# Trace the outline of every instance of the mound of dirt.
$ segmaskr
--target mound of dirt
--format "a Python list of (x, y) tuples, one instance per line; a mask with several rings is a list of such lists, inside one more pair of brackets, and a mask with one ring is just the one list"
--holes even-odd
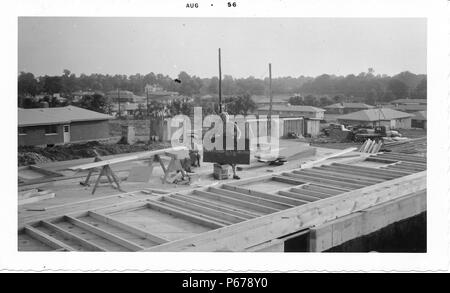
[(19, 147), (18, 152), (18, 162), (19, 166), (25, 166), (35, 164), (40, 164), (55, 161), (63, 161), (84, 158), (90, 158), (95, 156), (94, 149), (102, 156), (145, 151), (150, 150), (155, 150), (170, 147), (170, 143), (158, 142), (154, 142), (150, 145), (142, 143), (133, 145), (121, 144), (110, 144), (93, 141), (84, 143), (63, 145), (59, 145), (51, 147), (42, 148), (36, 147)]

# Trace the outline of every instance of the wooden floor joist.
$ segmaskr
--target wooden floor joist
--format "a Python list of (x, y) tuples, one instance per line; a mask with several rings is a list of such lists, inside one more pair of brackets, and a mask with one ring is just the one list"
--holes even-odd
[(279, 191), (279, 194), (290, 197), (295, 198), (299, 200), (303, 201), (303, 205), (305, 203), (316, 201), (321, 199), (316, 197), (301, 194), (299, 193), (288, 191)]
[(185, 195), (179, 194), (173, 194), (171, 197), (183, 200), (198, 205), (203, 206), (221, 211), (243, 218), (247, 219), (251, 219), (260, 216), (257, 214), (253, 213), (248, 210), (240, 209), (235, 207), (227, 206), (222, 205), (224, 204), (219, 204), (216, 202), (212, 202), (207, 200), (203, 198), (200, 200), (197, 198), (190, 195), (184, 194)]
[(108, 240), (126, 248), (132, 251), (138, 251), (144, 249), (144, 247), (113, 234), (101, 229), (87, 223), (76, 218), (68, 216), (64, 216), (65, 220), (78, 227), (88, 231), (94, 234), (104, 238)]
[(123, 230), (136, 235), (140, 237), (145, 238), (157, 244), (160, 244), (168, 242), (168, 240), (156, 235), (152, 234), (148, 232), (122, 222), (114, 219), (113, 218), (103, 214), (94, 211), (90, 211), (89, 210), (88, 215), (93, 218), (104, 223)]
[(282, 173), (287, 176), (291, 176), (295, 178), (298, 178), (302, 180), (306, 180), (310, 182), (316, 182), (323, 183), (349, 189), (358, 189), (364, 187), (364, 185), (363, 184), (359, 184), (343, 182), (339, 180), (328, 179), (318, 176), (312, 175), (308, 175), (307, 173), (300, 171), (294, 171), (291, 173)]
[(370, 182), (373, 184), (381, 183), (381, 182), (385, 181), (385, 180), (369, 176), (365, 176), (359, 173), (360, 174), (353, 174), (335, 170), (328, 168), (324, 168), (329, 166), (324, 166), (320, 167), (315, 167), (310, 170), (319, 171), (321, 171), (320, 172), (335, 176), (344, 177), (352, 179), (358, 179)]
[[(380, 168), (371, 168), (358, 166), (339, 164), (340, 163), (335, 163), (330, 166), (335, 166), (345, 168), (352, 170), (356, 170), (367, 173), (368, 174), (380, 174)], [(391, 175), (396, 178), (407, 175), (403, 172), (393, 171), (385, 170), (385, 171), (381, 173), (384, 175)]]
[(150, 202), (146, 202), (148, 207), (155, 210), (178, 217), (191, 221), (200, 225), (214, 229), (220, 228), (225, 226), (230, 223), (225, 224), (221, 221), (205, 215), (203, 216), (198, 216), (197, 214), (178, 207), (176, 206), (161, 202), (155, 202), (157, 201)]
[(224, 194), (221, 195), (214, 193), (206, 191), (199, 190), (195, 190), (194, 193), (200, 197), (204, 197), (208, 199), (216, 200), (217, 201), (221, 201), (239, 206), (248, 209), (258, 211), (264, 213), (271, 213), (279, 211), (280, 210), (264, 206), (254, 203), (237, 199), (223, 195)]
[[(287, 208), (292, 207), (298, 204), (295, 200), (287, 199), (281, 196), (275, 195), (277, 194), (271, 194), (258, 191), (256, 191), (238, 186), (233, 186), (225, 184), (221, 188), (228, 190), (237, 194), (241, 194), (248, 195), (259, 198), (267, 200), (271, 202), (277, 203), (277, 206), (278, 204), (280, 208)], [(210, 188), (210, 190), (218, 190), (218, 188)], [(217, 192), (220, 192), (220, 188), (219, 191)]]
[(59, 234), (64, 237), (68, 238), (78, 243), (87, 249), (95, 251), (107, 251), (107, 249), (83, 238), (68, 231), (54, 224), (47, 221), (41, 221), (41, 224), (45, 227)]
[(359, 170), (353, 169), (349, 167), (346, 167), (331, 165), (329, 166), (324, 166), (322, 167), (326, 170), (330, 170), (334, 172), (339, 172), (343, 174), (348, 174), (364, 176), (369, 177), (385, 180), (389, 180), (400, 177), (399, 175), (385, 174), (384, 172), (380, 172), (379, 170), (370, 171), (366, 170)]
[(163, 201), (167, 202), (174, 205), (187, 208), (187, 209), (195, 211), (201, 213), (205, 215), (210, 216), (233, 223), (243, 222), (247, 219), (225, 212), (199, 205), (188, 201), (175, 198), (172, 196), (163, 197)]
[(251, 203), (255, 203), (261, 206), (272, 208), (276, 210), (280, 210), (288, 208), (293, 207), (293, 205), (286, 204), (279, 202), (262, 198), (255, 196), (250, 195), (241, 193), (238, 193), (227, 189), (221, 188), (210, 188), (209, 187), (208, 192), (214, 193), (225, 196), (244, 201)]
[(61, 241), (60, 241), (49, 235), (48, 235), (29, 225), (24, 226), (24, 232), (33, 238), (56, 250), (73, 251), (77, 250)]
[(320, 171), (322, 170), (304, 170), (303, 173), (308, 174), (312, 176), (319, 176), (322, 178), (326, 179), (337, 180), (348, 183), (360, 184), (361, 185), (367, 185), (365, 186), (376, 184), (376, 182), (369, 180), (365, 179), (351, 178), (337, 174), (332, 174), (325, 172)]
[(320, 199), (328, 198), (329, 197), (334, 195), (323, 193), (324, 192), (314, 191), (309, 189), (303, 188), (290, 188), (289, 191), (293, 193), (299, 194), (304, 196), (308, 196)]

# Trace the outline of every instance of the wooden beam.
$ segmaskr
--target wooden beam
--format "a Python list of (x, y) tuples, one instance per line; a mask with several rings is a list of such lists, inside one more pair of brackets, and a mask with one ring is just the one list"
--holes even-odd
[(228, 225), (214, 220), (209, 217), (205, 216), (201, 217), (180, 208), (160, 202), (148, 202), (147, 205), (150, 208), (158, 211), (164, 213), (172, 215), (203, 226), (215, 229), (227, 226)]
[(379, 181), (379, 183), (396, 178), (394, 177), (389, 175), (375, 174), (368, 174), (364, 172), (361, 172), (357, 170), (348, 170), (350, 169), (334, 166), (323, 166), (322, 165), (321, 170), (334, 173), (357, 177), (364, 179), (364, 178), (368, 178), (370, 179)]
[(365, 185), (342, 182), (337, 180), (333, 180), (322, 178), (316, 176), (308, 175), (302, 172), (298, 171), (294, 171), (291, 173), (283, 173), (284, 175), (289, 176), (290, 176), (304, 180), (308, 180), (310, 182), (324, 183), (324, 184), (351, 189), (358, 189), (364, 187), (364, 186)]
[[(298, 202), (289, 198), (288, 198), (274, 194), (267, 193), (246, 188), (243, 187), (224, 184), (221, 188), (226, 189), (237, 193), (254, 196), (254, 197), (258, 197), (271, 201), (279, 203), (284, 206), (287, 207), (292, 207), (301, 203)], [(214, 188), (209, 188), (212, 189)]]
[(208, 189), (208, 192), (215, 193), (237, 199), (245, 201), (252, 203), (255, 203), (259, 205), (269, 207), (278, 210), (280, 210), (288, 208), (293, 207), (293, 205), (284, 204), (282, 203), (254, 196), (242, 193), (235, 192), (228, 189), (220, 188), (214, 188), (212, 187)]
[(329, 166), (322, 166), (324, 169), (333, 171), (334, 172), (339, 172), (347, 174), (353, 174), (357, 175), (368, 176), (379, 179), (380, 179), (384, 180), (382, 181), (391, 180), (402, 176), (398, 175), (393, 175), (385, 174), (377, 169), (374, 169), (374, 171), (368, 171), (352, 169), (349, 167), (344, 167), (331, 165)]
[(30, 236), (31, 237), (41, 242), (54, 249), (58, 250), (63, 249), (67, 251), (73, 251), (77, 250), (75, 249), (69, 245), (68, 245), (37, 229), (27, 224), (24, 228), (24, 232)]
[(106, 251), (108, 250), (104, 248), (87, 240), (80, 237), (54, 224), (44, 220), (40, 222), (43, 226), (59, 234), (64, 237), (68, 238), (79, 243), (84, 247), (91, 250), (96, 251)]
[(318, 201), (239, 223), (234, 225), (215, 230), (147, 249), (144, 251), (219, 251), (243, 251), (247, 248), (278, 238), (315, 225), (319, 225), (326, 222), (370, 207), (379, 204), (422, 190), (426, 188), (426, 171), (377, 184)]
[(302, 185), (306, 183), (305, 181), (295, 180), (297, 179), (287, 177), (280, 175), (274, 175), (272, 178), (272, 180), (284, 183), (295, 185)]
[(246, 218), (242, 218), (228, 213), (196, 204), (188, 201), (175, 198), (172, 196), (168, 196), (161, 199), (164, 201), (187, 209), (196, 211), (203, 214), (227, 221), (227, 222), (234, 223), (241, 222), (247, 220)]
[(220, 195), (215, 193), (207, 192), (208, 191), (195, 190), (194, 193), (195, 194), (201, 197), (205, 197), (209, 199), (220, 201), (239, 206), (247, 209), (258, 211), (264, 213), (273, 213), (279, 211), (279, 210), (264, 206), (254, 203), (237, 199), (223, 195)]
[(332, 174), (320, 171), (314, 170), (304, 170), (301, 172), (308, 174), (312, 176), (318, 176), (325, 179), (336, 180), (342, 181), (343, 182), (357, 184), (362, 185), (366, 185), (366, 186), (375, 184), (380, 182), (376, 182), (371, 180), (366, 180), (355, 178), (349, 178), (348, 176), (336, 174)]
[[(337, 163), (334, 163), (330, 166), (336, 166), (340, 167), (349, 168), (353, 170), (359, 170), (364, 172), (368, 172), (372, 173), (379, 174), (379, 172), (380, 168), (371, 168), (354, 165), (346, 165)], [(383, 174), (391, 175), (399, 177), (407, 175), (403, 172), (391, 171), (387, 171)]]
[(277, 192), (282, 195), (298, 199), (303, 201), (303, 204), (319, 200), (320, 198), (304, 195), (297, 193), (289, 191), (285, 191), (281, 190), (281, 191)]
[(89, 216), (104, 223), (115, 227), (131, 233), (140, 237), (145, 238), (157, 244), (160, 244), (168, 242), (168, 240), (145, 231), (133, 226), (127, 224), (112, 218), (109, 216), (92, 211), (89, 211)]
[(73, 217), (68, 216), (64, 216), (65, 220), (76, 226), (80, 228), (88, 231), (92, 233), (108, 240), (119, 245), (131, 250), (132, 251), (138, 251), (144, 249), (144, 247), (118, 236), (106, 231), (96, 227), (90, 224)]
[(347, 189), (342, 189), (328, 186), (320, 184), (315, 183), (311, 184), (305, 185), (300, 188), (303, 190), (309, 190), (313, 191), (327, 194), (331, 196), (340, 194), (350, 191)]
[(300, 195), (313, 197), (317, 199), (322, 199), (327, 198), (334, 195), (332, 195), (323, 193), (317, 192), (319, 191), (314, 191), (302, 188), (291, 188), (289, 191)]
[(230, 206), (226, 206), (218, 204), (219, 203), (209, 201), (203, 198), (200, 200), (197, 198), (193, 196), (184, 194), (173, 194), (171, 197), (190, 202), (197, 205), (203, 206), (225, 212), (243, 218), (247, 219), (251, 219), (260, 216), (260, 215), (251, 212), (247, 210), (239, 209), (235, 207)]
[(368, 176), (358, 175), (341, 172), (332, 171), (332, 170), (321, 167), (315, 167), (310, 170), (315, 171), (317, 171), (323, 173), (324, 173), (335, 176), (344, 177), (352, 179), (356, 179), (361, 180), (368, 182), (370, 182), (373, 184), (381, 183), (381, 182), (385, 181), (385, 180)]

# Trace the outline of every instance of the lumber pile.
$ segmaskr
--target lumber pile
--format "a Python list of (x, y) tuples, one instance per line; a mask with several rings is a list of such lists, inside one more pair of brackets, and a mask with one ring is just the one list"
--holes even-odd
[(36, 202), (47, 199), (53, 198), (55, 197), (55, 193), (50, 190), (31, 189), (24, 192), (19, 193), (18, 198), (19, 196), (18, 202), (18, 206), (22, 205)]
[(376, 153), (380, 151), (383, 144), (382, 141), (378, 141), (369, 139), (367, 140), (366, 140), (358, 151), (360, 152), (367, 153)]
[(383, 147), (383, 151), (394, 152), (400, 153), (411, 154), (426, 153), (426, 148), (427, 142), (426, 137), (420, 137), (422, 138), (410, 139), (386, 143)]

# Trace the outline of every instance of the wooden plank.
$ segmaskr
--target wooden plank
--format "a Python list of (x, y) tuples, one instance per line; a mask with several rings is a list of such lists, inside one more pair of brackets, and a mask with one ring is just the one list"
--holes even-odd
[(84, 247), (91, 250), (98, 251), (106, 251), (108, 250), (104, 248), (87, 240), (80, 237), (64, 229), (49, 222), (44, 220), (40, 222), (43, 226), (55, 232), (60, 234), (62, 236), (70, 239), (79, 243)]
[[(247, 188), (225, 184), (223, 184), (221, 189), (225, 189), (228, 190), (237, 194), (242, 194), (264, 199), (278, 204), (281, 208), (292, 207), (298, 204), (300, 204), (294, 200), (290, 199), (286, 199), (286, 198), (275, 194), (271, 194), (254, 190)], [(219, 188), (210, 188), (210, 190), (214, 189), (215, 190)]]
[(207, 200), (203, 198), (200, 201), (199, 199), (189, 195), (183, 194), (185, 195), (179, 194), (175, 194), (171, 196), (175, 198), (176, 198), (193, 203), (197, 205), (205, 206), (206, 207), (211, 208), (241, 217), (247, 219), (258, 217), (259, 215), (251, 212), (247, 210), (239, 209), (235, 207), (225, 206)]
[(215, 193), (222, 195), (223, 195), (236, 199), (252, 203), (255, 203), (259, 205), (269, 207), (278, 210), (280, 210), (288, 208), (293, 207), (293, 205), (289, 205), (257, 197), (242, 193), (238, 193), (230, 190), (229, 189), (219, 188), (214, 188), (212, 187), (208, 189), (208, 192)]
[(380, 182), (376, 182), (371, 180), (366, 180), (354, 178), (350, 178), (344, 175), (334, 174), (313, 170), (303, 170), (302, 172), (309, 175), (313, 176), (317, 176), (321, 178), (333, 180), (338, 180), (347, 183), (357, 184), (362, 185), (366, 185), (366, 186), (375, 184)]
[[(333, 194), (325, 193), (314, 190), (303, 188), (292, 188), (288, 191), (295, 193), (308, 196), (312, 196), (320, 199), (327, 198), (336, 194)], [(338, 194), (340, 193), (335, 193)]]
[(291, 173), (282, 173), (287, 176), (292, 176), (292, 177), (304, 180), (308, 180), (310, 182), (324, 183), (324, 184), (351, 189), (358, 189), (364, 187), (364, 185), (341, 182), (337, 180), (332, 180), (328, 179), (320, 178), (316, 176), (307, 175), (307, 174), (299, 172), (300, 171), (294, 171)]
[(31, 237), (57, 250), (64, 249), (62, 250), (70, 251), (74, 251), (76, 250), (72, 247), (62, 242), (43, 232), (42, 232), (35, 228), (27, 224), (24, 228), (24, 232), (30, 236)]
[(115, 227), (131, 233), (140, 237), (145, 238), (149, 240), (158, 244), (160, 244), (168, 242), (168, 240), (156, 235), (150, 233), (141, 229), (127, 224), (117, 220), (109, 216), (92, 211), (89, 211), (88, 214), (91, 217), (104, 223)]
[(295, 185), (302, 185), (306, 183), (305, 181), (295, 180), (297, 179), (286, 177), (287, 176), (278, 175), (274, 175), (272, 178), (272, 180), (284, 183)]
[(347, 189), (342, 189), (324, 185), (315, 183), (314, 184), (310, 184), (302, 186), (301, 188), (303, 189), (320, 192), (320, 193), (324, 193), (333, 196), (331, 195), (336, 195), (344, 193), (350, 191)]
[(75, 171), (85, 170), (102, 167), (108, 165), (116, 164), (118, 163), (149, 158), (158, 155), (165, 154), (166, 152), (175, 151), (187, 150), (186, 147), (181, 146), (179, 147), (156, 150), (142, 153), (133, 155), (122, 156), (117, 158), (109, 159), (97, 162), (73, 166), (67, 169)]
[(358, 175), (342, 172), (332, 171), (332, 170), (321, 167), (315, 167), (310, 170), (312, 170), (317, 171), (323, 173), (324, 173), (335, 176), (344, 177), (352, 179), (357, 179), (372, 183), (373, 184), (384, 182), (385, 180), (368, 176)]
[(383, 181), (390, 180), (400, 177), (402, 176), (398, 175), (394, 175), (384, 174), (377, 169), (374, 169), (374, 171), (367, 171), (352, 169), (349, 167), (343, 167), (331, 165), (329, 166), (322, 166), (322, 168), (333, 171), (338, 172), (342, 172), (342, 173), (359, 175), (368, 176), (379, 179), (383, 179)]
[[(349, 168), (352, 170), (356, 170), (369, 173), (376, 174), (380, 174), (379, 170), (382, 170), (379, 168), (373, 168), (363, 167), (355, 165), (347, 165), (336, 163), (334, 163), (330, 166), (336, 166), (345, 168)], [(390, 175), (399, 177), (403, 176), (408, 175), (403, 172), (391, 171), (383, 171), (383, 174), (386, 175)]]
[(298, 199), (303, 201), (303, 204), (319, 200), (320, 198), (304, 195), (297, 193), (288, 191), (284, 191), (282, 190), (277, 192), (279, 193), (279, 194), (290, 197)]
[(377, 177), (370, 175), (357, 171), (348, 170), (337, 167), (329, 166), (324, 166), (320, 167), (320, 170), (324, 172), (328, 172), (334, 174), (341, 174), (346, 176), (350, 176), (353, 178), (369, 179), (373, 181), (377, 181), (377, 183), (380, 183), (385, 181), (388, 179), (393, 179), (393, 177), (389, 176), (381, 176), (384, 178), (382, 178), (378, 176)]
[(275, 194), (272, 194), (258, 191), (237, 186), (223, 184), (222, 187), (229, 190), (234, 191), (238, 193), (248, 194), (252, 195), (256, 197), (260, 197), (266, 199), (278, 202), (289, 205), (290, 207), (295, 206), (300, 204), (304, 204), (300, 201), (298, 201), (295, 199), (289, 198)]
[(214, 229), (215, 229), (227, 226), (226, 224), (213, 220), (206, 216), (202, 217), (197, 216), (193, 213), (188, 213), (190, 212), (165, 203), (159, 202), (152, 201), (154, 202), (148, 202), (147, 205), (150, 208), (158, 211), (163, 213), (172, 215), (200, 225)]
[(144, 247), (118, 236), (106, 231), (96, 227), (90, 224), (73, 217), (68, 216), (64, 216), (65, 220), (80, 228), (88, 231), (92, 233), (108, 240), (133, 251), (138, 251), (144, 249)]
[(289, 209), (215, 230), (147, 249), (144, 251), (215, 251), (219, 250), (234, 251), (243, 251), (247, 248), (281, 237), (312, 226), (321, 224), (339, 217), (355, 212), (422, 190), (426, 188), (426, 171), (407, 176), (349, 192), (343, 194)]
[(255, 210), (264, 213), (273, 213), (279, 211), (279, 210), (264, 206), (254, 203), (237, 199), (223, 195), (220, 195), (215, 193), (207, 192), (208, 191), (195, 190), (194, 193), (195, 194), (201, 197), (205, 197), (214, 200), (220, 201), (239, 206), (240, 207), (247, 208), (251, 210)]
[(206, 215), (211, 216), (215, 218), (222, 219), (229, 222), (234, 223), (241, 222), (247, 220), (246, 218), (242, 218), (225, 212), (210, 208), (195, 204), (191, 202), (175, 198), (172, 196), (168, 196), (161, 199), (164, 201), (187, 209), (196, 211)]

